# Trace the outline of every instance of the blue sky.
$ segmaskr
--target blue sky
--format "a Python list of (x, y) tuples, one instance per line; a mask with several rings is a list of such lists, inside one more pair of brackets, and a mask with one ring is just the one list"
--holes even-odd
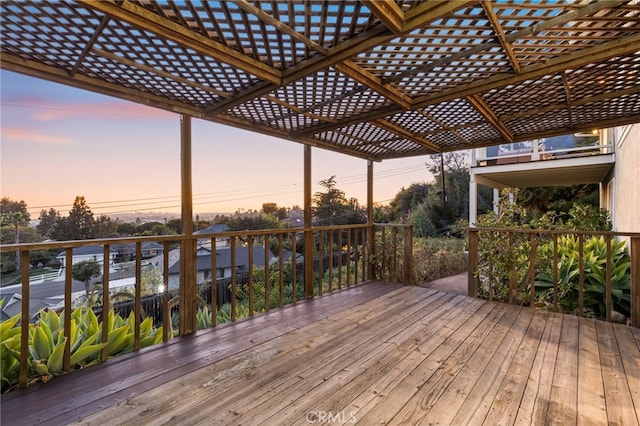
[[(2, 70), (0, 74), (1, 100), (0, 193), (14, 200), (25, 200), (34, 219), (41, 209), (52, 207), (66, 214), (77, 195), (84, 195), (95, 214), (110, 214), (139, 211), (180, 212), (180, 118), (176, 114)], [(264, 202), (274, 202), (283, 207), (303, 206), (303, 145), (193, 118), (192, 128), (194, 213), (233, 212), (239, 209), (260, 209)], [(366, 161), (317, 148), (312, 150), (313, 192), (321, 190), (317, 182), (335, 175), (338, 189), (366, 204)], [(401, 188), (413, 183), (433, 180), (425, 165), (429, 157), (414, 157), (374, 163), (374, 201), (387, 204)]]

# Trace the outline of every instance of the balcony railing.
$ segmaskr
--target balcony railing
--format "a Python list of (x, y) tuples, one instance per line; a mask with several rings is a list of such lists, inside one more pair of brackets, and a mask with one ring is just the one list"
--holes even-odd
[[(32, 252), (42, 250), (59, 250), (64, 252), (65, 263), (58, 286), (63, 287), (64, 301), (61, 306), (46, 309), (60, 315), (60, 330), (48, 330), (54, 337), (49, 345), (60, 345), (61, 372), (67, 372), (75, 367), (72, 361), (74, 350), (78, 350), (77, 328), (86, 327), (82, 332), (91, 334), (88, 345), (98, 349), (91, 363), (103, 362), (113, 355), (116, 339), (126, 335), (130, 350), (137, 351), (149, 344), (169, 340), (173, 336), (248, 316), (376, 279), (410, 284), (412, 280), (412, 227), (405, 225), (353, 225), (218, 233), (210, 234), (139, 237), (8, 245), (0, 247), (0, 252), (17, 254), (21, 268), (21, 311), (12, 328), (20, 331), (10, 336), (3, 332), (3, 341), (10, 337), (14, 344), (10, 353), (4, 351), (16, 372), (18, 385), (25, 386), (36, 368), (34, 354), (28, 350), (34, 343), (35, 328), (43, 325), (39, 309), (29, 296), (33, 288), (29, 275)], [(121, 280), (112, 279), (121, 268), (109, 261), (102, 262), (102, 272), (87, 301), (73, 300), (78, 292), (73, 286), (73, 249), (85, 246), (102, 246), (105, 259), (110, 259), (113, 245), (135, 244), (135, 260), (127, 262), (132, 272), (126, 287), (120, 285)], [(162, 255), (151, 260), (143, 259), (142, 244), (155, 241), (164, 247)], [(228, 240), (230, 261), (222, 264), (221, 249), (217, 247), (221, 239)], [(82, 319), (75, 305), (93, 308), (87, 319)], [(61, 318), (71, 318), (93, 324), (78, 324)], [(52, 286), (56, 281), (46, 281), (38, 286)], [(312, 250), (305, 250), (305, 244), (312, 244)], [(304, 257), (306, 253), (312, 253), (311, 260)], [(6, 329), (12, 321), (4, 321)], [(117, 331), (113, 323), (122, 325)], [(114, 320), (118, 315), (123, 322)]]
[(522, 163), (537, 161), (574, 158), (605, 154), (610, 154), (614, 152), (615, 144), (606, 144), (601, 142), (597, 136), (591, 137), (586, 136), (578, 137), (571, 135), (500, 145), (472, 150), (472, 158), (471, 163), (472, 167), (476, 167)]
[(632, 233), (529, 229), (471, 228), (469, 232), (469, 295), (492, 299), (514, 304), (518, 304), (624, 323), (640, 328), (640, 234)]

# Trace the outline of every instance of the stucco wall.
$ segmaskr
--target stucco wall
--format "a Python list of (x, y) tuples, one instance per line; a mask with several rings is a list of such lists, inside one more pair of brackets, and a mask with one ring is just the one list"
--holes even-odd
[(614, 230), (622, 232), (640, 232), (640, 124), (634, 124), (624, 138), (616, 147), (616, 161), (614, 173), (614, 192), (613, 196), (614, 212)]

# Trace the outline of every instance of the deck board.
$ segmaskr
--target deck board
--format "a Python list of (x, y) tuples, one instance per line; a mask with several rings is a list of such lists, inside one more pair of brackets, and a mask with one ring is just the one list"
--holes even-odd
[(640, 424), (640, 333), (631, 327), (465, 297), (425, 288), (369, 283), (209, 330), (56, 379), (51, 382), (2, 396), (2, 423), (14, 425), (46, 423), (95, 425), (154, 424), (224, 425), (319, 424), (318, 416), (331, 415), (332, 422), (368, 424)]

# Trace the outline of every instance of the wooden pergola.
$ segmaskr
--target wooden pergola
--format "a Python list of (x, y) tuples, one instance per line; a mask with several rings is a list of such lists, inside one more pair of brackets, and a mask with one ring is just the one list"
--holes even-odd
[(458, 150), (640, 122), (640, 3), (631, 0), (565, 1), (552, 0), (530, 1), (342, 1), (176, 1), (172, 0), (56, 1), (3, 1), (1, 5), (2, 32), (1, 63), (2, 68), (183, 114), (336, 151), (374, 161)]
[[(191, 163), (191, 116), (304, 144), (305, 256), (312, 258), (311, 205), (311, 147), (319, 147), (367, 160), (369, 224), (373, 215), (373, 161), (461, 150), (640, 122), (640, 4), (636, 0), (560, 1), (425, 1), (413, 0), (211, 1), (137, 0), (17, 1), (7, 0), (0, 2), (1, 36), (1, 68), (174, 112), (182, 117), (182, 218), (192, 218)], [(181, 281), (183, 300), (195, 301), (195, 280), (187, 275)], [(184, 255), (182, 272), (193, 270), (193, 257)], [(188, 321), (180, 317), (186, 333), (194, 329), (194, 315)], [(184, 235), (192, 235), (191, 220), (184, 220)], [(308, 267), (305, 282), (312, 282)]]

